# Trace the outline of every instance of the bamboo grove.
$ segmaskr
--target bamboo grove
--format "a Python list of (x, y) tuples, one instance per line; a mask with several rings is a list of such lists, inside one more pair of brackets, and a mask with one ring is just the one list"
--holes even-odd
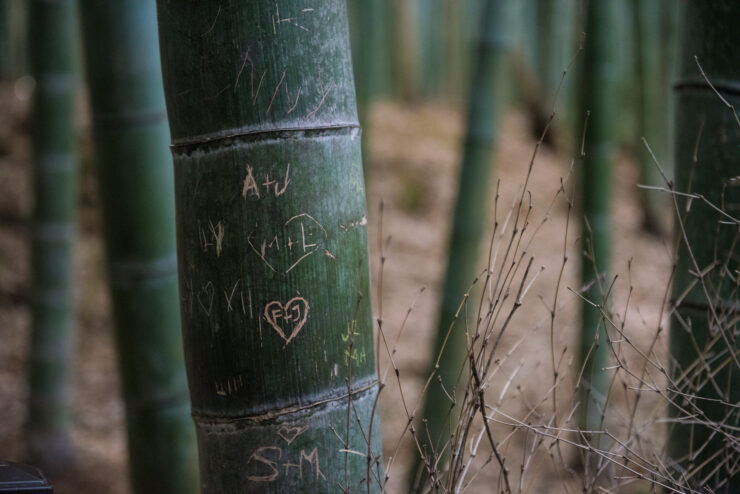
[[(88, 0), (6, 0), (0, 4), (0, 90), (21, 102), (30, 94), (31, 195), (26, 232), (30, 257), (23, 458), (58, 478), (81, 469), (76, 442), (81, 420), (74, 401), (75, 349), (80, 303), (78, 281), (75, 248), (85, 233), (76, 228), (88, 171), (78, 165), (79, 130), (90, 128), (107, 284), (125, 424), (129, 483), (134, 494), (170, 492), (215, 494), (306, 492), (457, 492), (471, 488), (464, 480), (479, 462), (494, 469), (486, 488), (507, 493), (527, 491), (526, 452), (516, 473), (508, 449), (523, 434), (525, 447), (542, 448), (569, 483), (578, 479), (584, 492), (617, 491), (616, 485), (670, 491), (733, 493), (740, 489), (738, 434), (738, 196), (740, 8), (734, 1), (544, 0), (321, 0), (134, 0), (123, 2)], [(365, 193), (373, 182), (372, 206), (387, 194), (395, 201), (406, 185), (375, 179), (412, 166), (383, 148), (392, 118), (428, 110), (440, 120), (459, 113), (462, 125), (442, 280), (432, 282), (433, 312), (429, 348), (415, 340), (420, 393), (413, 404), (405, 390), (393, 340), (380, 290), (389, 241)], [(553, 300), (547, 289), (535, 294), (550, 313), (550, 355), (527, 355), (524, 360), (552, 363), (551, 392), (538, 402), (516, 387), (529, 412), (521, 420), (500, 402), (517, 375), (488, 349), (509, 345), (496, 323), (505, 301), (517, 309), (536, 278), (525, 233), (539, 229), (525, 210), (547, 199), (531, 195), (531, 174), (542, 152), (550, 162), (571, 163), (546, 214), (566, 216), (563, 238), (545, 240), (562, 261)], [(655, 333), (646, 352), (625, 331), (633, 292), (630, 257), (626, 314), (614, 306), (621, 277), (620, 215), (630, 208), (642, 234), (664, 247), (672, 265)], [(518, 129), (535, 148), (521, 188), (512, 196), (498, 149), (506, 147), (510, 113), (525, 123)], [(392, 204), (413, 219), (429, 213), (435, 176), (419, 176), (419, 207)], [(405, 417), (386, 417), (383, 393), (395, 376)], [(563, 337), (556, 332), (556, 312), (566, 293), (572, 303)], [(640, 400), (654, 404), (650, 435), (637, 425)], [(499, 261), (485, 258), (506, 230), (511, 247)], [(498, 216), (501, 197), (513, 196), (513, 226)], [(372, 280), (368, 239), (379, 244), (379, 276)], [(635, 372), (622, 347), (632, 347), (645, 367)], [(633, 182), (635, 204), (625, 206), (620, 187)], [(14, 151), (6, 136), (0, 127), (0, 161)], [(401, 437), (387, 437), (388, 422), (404, 422)], [(429, 143), (425, 160), (449, 144)], [(502, 285), (488, 283), (497, 268), (505, 272)], [(641, 448), (655, 439), (662, 449), (645, 454)], [(410, 268), (426, 272), (420, 255)], [(501, 372), (504, 385), (484, 377)], [(484, 300), (499, 308), (485, 315)], [(568, 337), (558, 361), (555, 348)], [(495, 405), (484, 396), (501, 392)], [(620, 399), (633, 411), (620, 413)]]

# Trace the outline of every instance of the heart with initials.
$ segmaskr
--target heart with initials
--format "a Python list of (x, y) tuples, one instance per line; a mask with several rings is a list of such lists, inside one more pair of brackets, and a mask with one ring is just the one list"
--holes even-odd
[(307, 319), (310, 308), (309, 304), (305, 298), (299, 296), (293, 298), (283, 305), (280, 301), (274, 301), (269, 303), (265, 306), (264, 315), (265, 319), (284, 341), (286, 346), (297, 336), (305, 324)]

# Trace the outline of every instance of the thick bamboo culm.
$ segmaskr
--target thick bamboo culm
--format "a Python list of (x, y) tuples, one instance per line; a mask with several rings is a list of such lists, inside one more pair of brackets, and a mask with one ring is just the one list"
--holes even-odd
[(53, 2), (35, 0), (30, 3), (29, 29), (31, 71), (36, 83), (33, 97), (32, 120), (32, 143), (34, 202), (31, 228), (32, 264), (31, 340), (29, 362), (28, 453), (32, 461), (53, 473), (61, 470), (72, 457), (69, 433), (71, 422), (70, 383), (70, 360), (73, 347), (74, 305), (73, 247), (76, 234), (76, 216), (78, 164), (75, 150), (74, 103), (78, 85), (76, 33), (76, 2), (72, 0)]
[[(412, 472), (412, 488), (415, 491), (422, 488), (429, 469), (435, 461), (433, 452), (440, 451), (449, 438), (455, 424), (457, 409), (453, 409), (449, 396), (455, 389), (466, 354), (465, 322), (455, 320), (455, 315), (465, 294), (482, 266), (479, 254), (487, 215), (481, 213), (487, 210), (491, 194), (489, 185), (499, 117), (503, 104), (503, 84), (505, 80), (508, 43), (505, 27), (507, 23), (507, 4), (496, 0), (487, 0), (483, 8), (473, 75), (470, 82), (467, 116), (467, 128), (459, 177), (457, 199), (449, 243), (448, 260), (438, 320), (433, 363), (444, 347), (438, 370), (429, 369), (441, 378), (441, 385), (435, 379), (427, 392), (424, 409), (421, 415), (427, 422), (419, 428), (417, 437), (424, 450), (424, 455), (421, 476), (417, 475), (418, 468)], [(428, 444), (427, 437), (431, 438), (433, 444)]]
[(581, 285), (589, 288), (582, 294), (589, 302), (582, 302), (582, 319), (580, 349), (579, 353), (583, 371), (579, 385), (580, 425), (587, 430), (601, 430), (610, 373), (603, 369), (608, 366), (610, 350), (601, 310), (608, 309), (594, 307), (590, 302), (603, 306), (606, 292), (610, 283), (611, 230), (610, 211), (612, 173), (612, 162), (615, 156), (617, 137), (617, 101), (614, 96), (618, 90), (620, 72), (614, 67), (618, 62), (619, 33), (612, 20), (619, 16), (620, 0), (593, 0), (586, 2), (585, 41), (583, 66), (581, 70), (579, 116), (583, 122), (576, 149), (583, 153), (580, 179), (581, 229)]
[[(687, 487), (725, 494), (740, 492), (740, 470), (738, 466), (738, 404), (740, 400), (740, 383), (738, 309), (738, 222), (720, 214), (703, 200), (693, 199), (689, 209), (686, 197), (677, 197), (677, 211), (684, 221), (676, 226), (676, 236), (680, 244), (673, 288), (674, 303), (679, 303), (671, 323), (670, 343), (672, 384), (678, 392), (674, 393), (668, 444), (669, 464), (676, 467), (676, 478)], [(675, 87), (676, 105), (675, 128), (676, 190), (698, 194), (736, 219), (740, 205), (740, 188), (736, 186), (740, 159), (740, 126), (734, 108), (740, 108), (740, 12), (740, 4), (731, 0), (708, 2), (690, 0), (683, 5), (679, 73)]]
[(113, 2), (81, 1), (82, 22), (88, 85), (90, 94), (94, 143), (102, 206), (106, 253), (119, 363), (126, 411), (129, 463), (132, 487), (137, 494), (198, 493), (196, 447), (194, 429), (191, 420), (181, 340), (176, 258), (173, 172), (157, 42), (156, 12), (154, 3), (148, 0)]
[(379, 492), (381, 483), (379, 421), (374, 412), (377, 394), (370, 302), (365, 203), (360, 146), (345, 0), (325, 0), (308, 7), (300, 1), (242, 0), (186, 2), (177, 0), (158, 0), (158, 13), (163, 70), (175, 166), (177, 225), (184, 344), (191, 398), (198, 439), (202, 488), (205, 494), (313, 492)]

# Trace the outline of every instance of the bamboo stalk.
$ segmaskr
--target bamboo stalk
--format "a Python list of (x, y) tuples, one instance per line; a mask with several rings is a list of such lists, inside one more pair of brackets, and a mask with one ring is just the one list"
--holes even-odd
[[(668, 456), (687, 486), (719, 493), (734, 493), (740, 491), (740, 471), (737, 467), (737, 404), (740, 400), (740, 366), (738, 362), (739, 335), (737, 325), (739, 294), (735, 278), (739, 266), (737, 254), (738, 224), (719, 214), (704, 201), (694, 199), (689, 209), (686, 198), (679, 198), (677, 212), (684, 218), (675, 231), (680, 244), (673, 288), (674, 303), (684, 294), (671, 322), (671, 375), (677, 389), (670, 415), (682, 423), (672, 423), (669, 430)], [(701, 195), (708, 201), (735, 217), (740, 203), (740, 189), (736, 185), (740, 155), (740, 124), (734, 109), (740, 107), (740, 53), (737, 48), (740, 44), (740, 4), (729, 0), (710, 2), (691, 0), (683, 5), (679, 77), (676, 87), (675, 141), (677, 190)]]
[(158, 0), (163, 69), (174, 156), (183, 333), (193, 411), (198, 436), (203, 492), (220, 494), (349, 491), (378, 492), (383, 479), (380, 464), (379, 420), (374, 413), (377, 393), (369, 294), (364, 187), (345, 1), (326, 0), (308, 7), (300, 1), (243, 0), (189, 2)]
[[(634, 44), (634, 58), (638, 91), (638, 136), (635, 142), (640, 143), (640, 138), (644, 136), (661, 165), (668, 162), (668, 114), (670, 89), (667, 85), (668, 78), (661, 73), (666, 69), (662, 59), (668, 55), (661, 45), (662, 41), (661, 16), (665, 10), (660, 1), (650, 2), (633, 0), (632, 5)], [(665, 201), (664, 195), (657, 191), (642, 189), (640, 195), (643, 217), (643, 227), (650, 233), (661, 234), (663, 228), (662, 223)], [(641, 184), (660, 185), (662, 181), (659, 170), (654, 164), (648, 151), (643, 145), (637, 148)]]
[[(438, 320), (433, 362), (444, 348), (444, 352), (438, 369), (429, 369), (441, 378), (441, 384), (436, 382), (428, 389), (422, 416), (427, 421), (416, 436), (426, 454), (441, 450), (455, 424), (458, 407), (453, 409), (448, 395), (455, 389), (466, 354), (465, 323), (454, 318), (463, 296), (469, 288), (480, 266), (479, 252), (485, 224), (485, 215), (491, 194), (489, 186), (498, 119), (503, 106), (503, 82), (506, 76), (508, 40), (506, 33), (508, 3), (495, 0), (487, 0), (483, 8), (475, 68), (470, 84), (467, 118), (467, 128), (459, 177), (457, 198), (448, 252), (448, 260)], [(425, 473), (418, 484), (410, 487), (409, 492), (416, 492), (424, 487)], [(411, 482), (416, 483), (416, 471), (424, 466), (417, 462), (418, 468), (413, 470)], [(425, 438), (431, 437), (431, 445)]]
[(58, 473), (71, 461), (73, 454), (69, 436), (71, 421), (70, 386), (70, 359), (73, 347), (74, 307), (73, 245), (76, 233), (77, 156), (75, 150), (74, 103), (77, 87), (76, 4), (74, 0), (51, 2), (37, 0), (30, 3), (29, 29), (31, 70), (36, 82), (33, 98), (32, 125), (34, 203), (31, 234), (32, 254), (32, 302), (31, 345), (29, 359), (28, 452), (31, 460), (51, 473)]
[(420, 85), (423, 96), (428, 99), (439, 98), (444, 85), (444, 76), (447, 69), (445, 65), (445, 39), (444, 35), (445, 27), (452, 19), (447, 19), (445, 15), (445, 0), (415, 0), (416, 7), (414, 12), (417, 18), (416, 24), (418, 37), (420, 74), (419, 73)]
[(10, 79), (12, 72), (12, 47), (11, 28), (12, 24), (11, 15), (11, 5), (10, 0), (0, 0), (0, 81), (6, 81)]
[(397, 89), (400, 97), (407, 102), (415, 100), (419, 95), (419, 48), (417, 34), (417, 24), (415, 12), (418, 7), (413, 0), (394, 0), (393, 5), (394, 47), (396, 67)]
[[(588, 288), (582, 295), (593, 303), (602, 305), (610, 282), (611, 229), (610, 212), (612, 165), (616, 148), (618, 103), (614, 96), (619, 90), (618, 50), (619, 32), (612, 21), (619, 13), (621, 7), (617, 0), (587, 1), (585, 26), (586, 36), (580, 90), (580, 114), (583, 118), (588, 111), (591, 115), (585, 119), (586, 128), (583, 143), (576, 146), (584, 152), (581, 179), (582, 248), (581, 265), (581, 285)], [(608, 365), (609, 345), (600, 310), (585, 301), (582, 305), (582, 321), (579, 359), (583, 366), (583, 373), (579, 388), (581, 427), (590, 430), (598, 430), (602, 427), (603, 409), (609, 384), (609, 373), (603, 370)]]
[(369, 141), (369, 124), (371, 104), (373, 100), (384, 93), (388, 84), (388, 75), (389, 64), (384, 55), (385, 41), (388, 36), (385, 22), (387, 15), (385, 11), (388, 7), (386, 0), (351, 0), (347, 2), (350, 25), (350, 29), (354, 75), (356, 89), (358, 113), (362, 135), (363, 166), (365, 183), (368, 184), (371, 170), (371, 161)]
[(193, 493), (198, 491), (194, 430), (191, 422), (180, 332), (176, 259), (172, 161), (168, 147), (169, 140), (158, 51), (155, 4), (149, 1), (107, 2), (84, 0), (82, 4), (82, 25), (100, 193), (103, 204), (103, 219), (109, 283), (111, 292), (118, 355), (126, 413), (130, 475), (134, 493)]

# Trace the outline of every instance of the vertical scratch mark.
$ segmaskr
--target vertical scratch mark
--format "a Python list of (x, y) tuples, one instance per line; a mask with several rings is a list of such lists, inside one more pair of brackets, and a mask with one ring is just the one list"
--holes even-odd
[(249, 289), (248, 292), (249, 303), (250, 319), (253, 319), (252, 305), (252, 298), (251, 289)]
[(222, 250), (222, 244), (225, 233), (224, 228), (220, 220), (215, 227), (209, 218), (209, 226), (212, 235), (216, 243), (216, 253), (219, 258)]
[(259, 318), (259, 323), (258, 325), (259, 329), (260, 347), (262, 347), (262, 340), (263, 342), (262, 335), (262, 317)]
[(193, 194), (193, 198), (194, 200), (197, 196), (201, 177), (199, 177), (194, 188)]
[(243, 293), (240, 289), (240, 297), (242, 309), (243, 314), (246, 315), (246, 311), (244, 299), (243, 294)]
[(290, 114), (297, 106), (301, 93), (302, 86), (299, 86), (298, 92), (294, 103), (289, 109), (286, 114)]
[(221, 10), (221, 5), (219, 5), (218, 10), (214, 19), (209, 29), (200, 36), (205, 36), (211, 32), (214, 28), (219, 17)]
[(327, 95), (334, 89), (335, 85), (334, 81), (332, 81), (328, 88), (326, 90), (322, 90), (322, 96), (320, 101), (316, 108), (307, 114), (307, 117), (311, 117), (316, 114), (317, 111), (324, 105)]
[(224, 294), (227, 304), (227, 312), (231, 312), (233, 309), (231, 302), (233, 298), (234, 293), (240, 281), (240, 279), (238, 279), (236, 283), (234, 285), (229, 296), (224, 289)]
[(282, 74), (281, 78), (277, 86), (276, 87), (269, 105), (266, 111), (266, 114), (269, 114), (274, 101), (279, 89), (282, 84), (284, 80), (286, 75), (287, 69), (285, 69)]
[(254, 105), (261, 89), (262, 84), (266, 75), (267, 70), (264, 70), (261, 77), (255, 94), (253, 91), (252, 104)]
[(253, 83), (253, 77), (254, 67), (249, 57), (249, 51), (247, 50), (244, 57), (242, 64), (238, 72), (234, 85), (234, 94), (237, 90), (238, 86), (241, 75), (248, 61), (250, 62), (251, 70), (251, 76), (250, 78), (252, 82), (252, 97), (254, 92)]

